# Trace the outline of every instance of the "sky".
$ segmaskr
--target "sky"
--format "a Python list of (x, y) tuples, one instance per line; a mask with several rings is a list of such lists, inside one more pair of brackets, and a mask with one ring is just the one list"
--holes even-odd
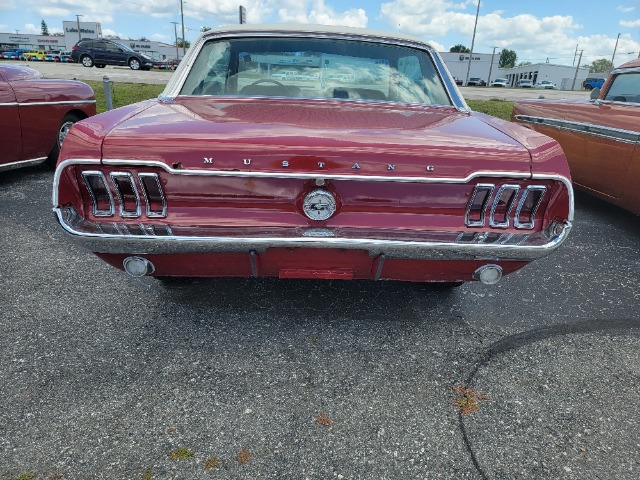
[[(76, 15), (81, 15), (82, 22), (100, 22), (103, 34), (133, 39), (145, 38), (173, 44), (175, 37), (174, 22), (178, 22), (177, 36), (181, 36), (181, 3), (184, 14), (185, 38), (193, 42), (203, 26), (213, 27), (237, 23), (239, 6), (243, 5), (247, 11), (247, 23), (311, 23), (370, 28), (413, 35), (432, 44), (439, 51), (447, 51), (457, 43), (471, 48), (478, 0), (350, 0), (181, 0), (66, 0), (0, 0), (0, 33), (41, 33), (41, 20), (46, 22), (50, 33), (62, 32), (62, 21), (76, 21)], [(612, 59), (615, 50), (614, 65), (619, 65), (640, 55), (640, 0), (613, 0), (609, 3), (601, 0), (481, 0), (473, 52), (490, 53), (506, 48), (516, 51), (518, 62), (546, 62), (573, 66), (582, 51), (581, 65), (589, 64), (599, 58)]]

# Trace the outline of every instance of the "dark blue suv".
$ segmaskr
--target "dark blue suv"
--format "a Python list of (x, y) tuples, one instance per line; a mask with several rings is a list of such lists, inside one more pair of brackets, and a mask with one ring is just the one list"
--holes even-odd
[(157, 62), (149, 56), (135, 51), (121, 43), (106, 39), (82, 39), (72, 47), (71, 57), (76, 62), (80, 63), (86, 67), (90, 67), (95, 66), (99, 68), (103, 68), (107, 65), (124, 65), (128, 66), (133, 70), (148, 70), (155, 66)]

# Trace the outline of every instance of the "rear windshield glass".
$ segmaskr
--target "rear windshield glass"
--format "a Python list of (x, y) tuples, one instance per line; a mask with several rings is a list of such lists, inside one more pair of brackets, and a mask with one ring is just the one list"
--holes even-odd
[(213, 40), (205, 44), (197, 56), (181, 90), (181, 95), (227, 95), (326, 98), (451, 105), (440, 77), (429, 53), (425, 51), (406, 47), (364, 42), (322, 39), (257, 38), (253, 39)]

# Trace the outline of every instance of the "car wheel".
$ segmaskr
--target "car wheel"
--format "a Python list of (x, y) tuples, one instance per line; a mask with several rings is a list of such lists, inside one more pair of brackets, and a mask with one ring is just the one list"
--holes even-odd
[(132, 70), (140, 70), (141, 66), (140, 61), (136, 58), (131, 58), (129, 61), (129, 65)]
[(84, 67), (93, 67), (94, 65), (93, 59), (88, 55), (83, 55), (80, 60)]
[(67, 113), (63, 118), (57, 132), (56, 141), (46, 161), (46, 164), (52, 167), (56, 165), (61, 146), (69, 131), (74, 124), (81, 119), (78, 115), (71, 113)]

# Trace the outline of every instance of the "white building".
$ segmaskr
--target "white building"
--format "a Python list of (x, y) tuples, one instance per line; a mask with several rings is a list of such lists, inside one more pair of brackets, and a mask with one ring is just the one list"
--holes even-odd
[[(7, 50), (18, 48), (33, 50), (56, 50), (69, 51), (82, 38), (102, 38), (101, 23), (91, 22), (63, 21), (63, 35), (45, 35), (0, 33), (0, 49)], [(143, 52), (159, 60), (176, 59), (176, 47), (162, 42), (120, 39), (116, 41), (139, 52)], [(178, 56), (182, 57), (182, 49), (178, 49)]]
[(508, 80), (510, 86), (515, 86), (518, 80), (523, 79), (529, 79), (536, 83), (545, 80), (555, 83), (558, 89), (565, 90), (582, 90), (582, 83), (589, 74), (589, 68), (561, 65), (546, 63), (538, 63), (511, 68), (502, 70), (501, 75)]
[(543, 63), (526, 65), (507, 69), (499, 68), (499, 55), (474, 53), (469, 64), (469, 53), (442, 52), (441, 55), (452, 75), (458, 79), (465, 81), (469, 67), (469, 78), (478, 77), (482, 79), (489, 85), (491, 81), (497, 78), (507, 78), (509, 86), (515, 86), (520, 79), (529, 79), (536, 83), (544, 80), (548, 80), (556, 84), (558, 89), (567, 90), (581, 90), (583, 81), (589, 74), (589, 69), (585, 67), (580, 67)]

